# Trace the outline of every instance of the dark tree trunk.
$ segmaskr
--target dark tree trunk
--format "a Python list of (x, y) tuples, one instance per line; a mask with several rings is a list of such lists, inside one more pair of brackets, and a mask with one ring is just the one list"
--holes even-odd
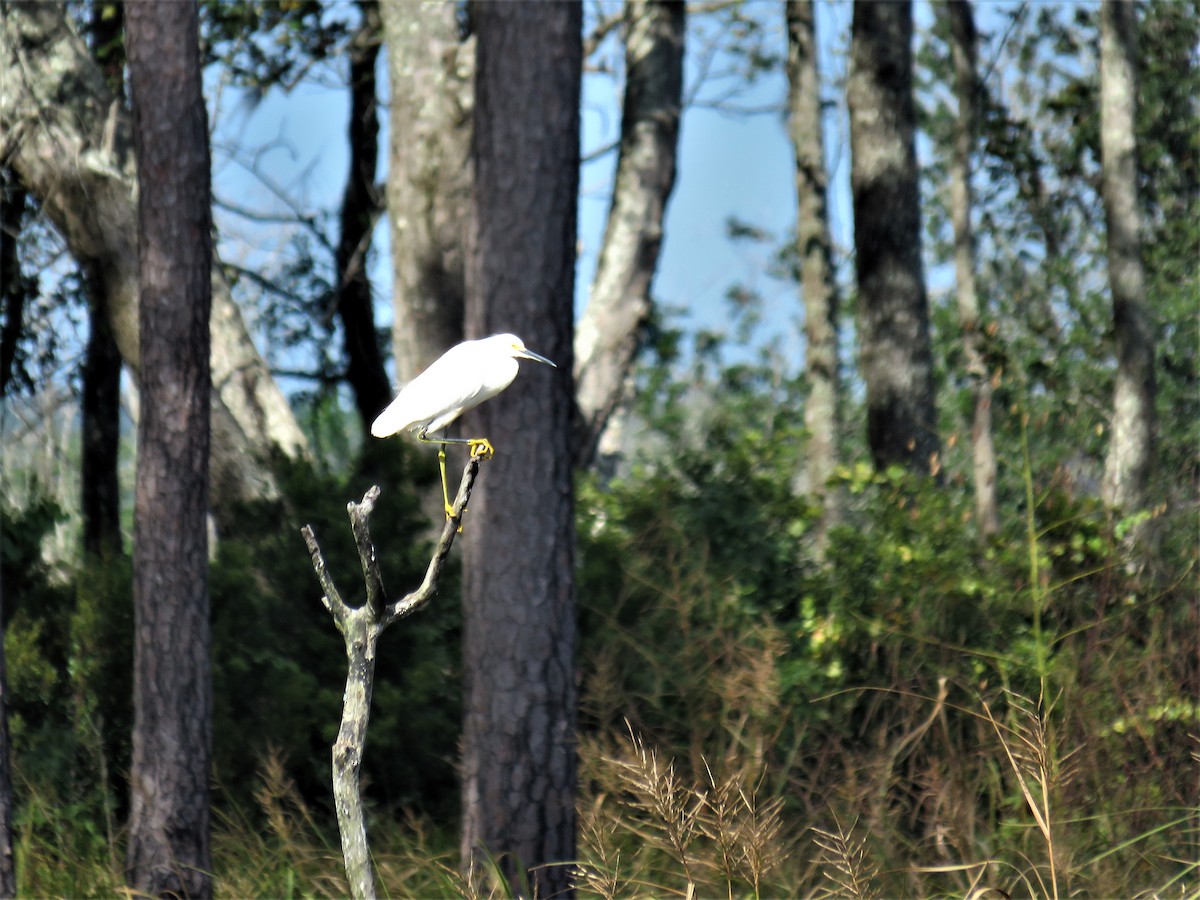
[(17, 173), (7, 166), (0, 169), (0, 297), (4, 305), (4, 322), (0, 334), (0, 398), (5, 395), (16, 373), (16, 361), (18, 345), (24, 325), (25, 309), (29, 285), (21, 270), (17, 248), (19, 236), (24, 226), (28, 195)]
[(827, 185), (814, 4), (809, 0), (793, 0), (785, 5), (788, 39), (789, 116), (790, 134), (795, 155), (795, 178), (798, 204), (796, 232), (805, 316), (807, 396), (805, 406), (805, 422), (808, 438), (805, 471), (807, 490), (822, 500), (824, 511), (817, 544), (822, 544), (829, 525), (838, 518), (837, 493), (826, 485), (838, 462), (841, 431), (841, 395), (838, 352), (839, 300), (827, 214)]
[[(121, 553), (119, 466), (121, 357), (110, 323), (105, 281), (94, 265), (84, 274), (89, 301), (89, 334), (82, 374), (82, 397), (81, 508), (84, 552), (98, 556)], [(123, 40), (123, 4), (96, 2), (92, 10), (91, 35), (92, 51), (115, 95), (123, 96), (124, 55)]]
[(950, 172), (950, 203), (955, 246), (956, 289), (966, 373), (971, 383), (973, 412), (971, 433), (976, 522), (981, 536), (995, 535), (999, 529), (996, 489), (997, 462), (993, 440), (991, 375), (984, 354), (980, 303), (977, 288), (974, 239), (970, 216), (972, 207), (971, 168), (978, 128), (979, 88), (976, 71), (976, 34), (971, 6), (967, 0), (952, 0), (936, 9), (949, 20), (958, 110), (954, 124), (954, 146)]
[(139, 187), (138, 222), (141, 368), (134, 550), (135, 655), (131, 818), (126, 865), (131, 887), (155, 896), (173, 893), (193, 899), (212, 894), (208, 787), (211, 750), (211, 676), (206, 523), (210, 421), (210, 313), (212, 282), (212, 237), (209, 146), (198, 49), (197, 5), (139, 0), (127, 6), (127, 35)]
[[(381, 37), (379, 9), (374, 0), (358, 0), (363, 21), (351, 43), (349, 52), (351, 105), (348, 132), (350, 163), (340, 214), (340, 237), (336, 252), (337, 284), (337, 307), (342, 323), (347, 365), (347, 376), (365, 434), (374, 418), (391, 401), (391, 390), (384, 365), (374, 321), (371, 287), (366, 268), (367, 255), (380, 206), (376, 197), (375, 172), (378, 161), (378, 123), (375, 73)], [(403, 123), (397, 122), (394, 126), (403, 129)]]
[(121, 358), (107, 318), (106, 299), (101, 278), (89, 275), (86, 281), (91, 303), (89, 335), (83, 369), (81, 410), (82, 422), (81, 487), (81, 508), (84, 552), (98, 556), (121, 554), (119, 463)]
[(1103, 483), (1104, 502), (1113, 507), (1132, 512), (1144, 505), (1154, 455), (1155, 399), (1154, 340), (1147, 302), (1141, 243), (1135, 129), (1137, 97), (1136, 50), (1137, 12), (1134, 4), (1109, 0), (1101, 5), (1100, 113), (1101, 117), (1102, 189), (1107, 229), (1107, 249), (1117, 361), (1111, 429)]
[(860, 368), (866, 385), (868, 442), (877, 467), (898, 463), (920, 472), (930, 472), (939, 451), (927, 303), (921, 255), (921, 225), (915, 141), (915, 108), (912, 92), (912, 10), (910, 2), (868, 2), (854, 4), (848, 90), (852, 160), (852, 186), (860, 317)]
[(468, 861), (482, 848), (502, 856), (510, 878), (516, 863), (527, 868), (538, 897), (570, 896), (570, 866), (557, 864), (575, 859), (575, 622), (572, 463), (572, 293), (575, 257), (581, 63), (581, 6), (576, 3), (511, 3), (475, 5), (478, 47), (474, 152), (476, 177), (472, 241), (467, 272), (467, 332), (471, 338), (511, 330), (559, 366), (526, 368), (511, 388), (472, 413), (464, 433), (491, 437), (497, 453), (487, 464), (466, 524), (464, 573), (465, 705), (463, 777), (463, 851)]
[(626, 81), (622, 113), (620, 146), (613, 195), (595, 278), (576, 338), (576, 378), (580, 425), (576, 464), (583, 468), (593, 463), (604, 428), (627, 393), (627, 381), (641, 343), (641, 331), (652, 311), (651, 287), (660, 252), (666, 206), (675, 182), (678, 134), (682, 108), (685, 11), (682, 1), (630, 0), (626, 3)]
[(406, 384), (464, 336), (464, 260), (470, 211), (473, 44), (462, 39), (455, 3), (404, 3), (386, 2), (381, 7), (388, 56), (390, 129), (387, 191), (393, 271), (393, 345), (396, 380)]

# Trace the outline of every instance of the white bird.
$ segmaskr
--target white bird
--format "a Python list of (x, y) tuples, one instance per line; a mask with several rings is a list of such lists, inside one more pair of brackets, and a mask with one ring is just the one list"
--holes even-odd
[(515, 335), (506, 333), (477, 340), (464, 342), (452, 347), (403, 388), (389, 406), (380, 413), (371, 426), (371, 434), (379, 439), (404, 431), (414, 432), (419, 441), (440, 444), (439, 457), (445, 506), (448, 518), (452, 511), (446, 483), (444, 445), (448, 443), (469, 444), (473, 456), (490, 457), (495, 450), (486, 438), (429, 438), (429, 433), (442, 431), (466, 411), (497, 395), (512, 383), (519, 371), (517, 359), (528, 359), (557, 367), (554, 362), (526, 348), (523, 341)]

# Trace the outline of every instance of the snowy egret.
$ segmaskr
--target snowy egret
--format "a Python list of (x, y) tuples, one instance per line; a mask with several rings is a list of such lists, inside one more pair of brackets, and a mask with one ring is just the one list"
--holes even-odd
[(453, 513), (446, 482), (445, 443), (469, 444), (472, 456), (490, 457), (495, 450), (487, 438), (429, 438), (429, 433), (444, 430), (463, 413), (498, 394), (512, 383), (519, 371), (517, 359), (528, 359), (558, 367), (551, 360), (527, 349), (519, 337), (507, 333), (458, 344), (447, 351), (424, 371), (401, 389), (397, 396), (372, 424), (370, 433), (379, 439), (404, 431), (415, 432), (419, 441), (439, 444), (439, 458), (444, 500), (447, 517)]

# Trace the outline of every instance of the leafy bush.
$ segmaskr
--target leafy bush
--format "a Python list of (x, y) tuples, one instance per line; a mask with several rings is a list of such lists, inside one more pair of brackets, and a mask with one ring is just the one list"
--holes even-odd
[[(1126, 895), (1194, 879), (1197, 869), (1185, 863), (1196, 809), (1187, 733), (1197, 724), (1196, 607), (1196, 546), (1177, 534), (1195, 534), (1195, 511), (1186, 507), (1151, 518), (1138, 545), (1121, 538), (1130, 532), (1056, 469), (1030, 469), (1003, 533), (981, 542), (972, 524), (973, 501), (963, 479), (950, 470), (943, 481), (851, 463), (834, 477), (843, 511), (817, 554), (810, 540), (819, 510), (793, 491), (802, 435), (773, 420), (780, 401), (749, 378), (747, 392), (711, 390), (709, 405), (687, 422), (670, 415), (645, 435), (646, 445), (660, 448), (605, 484), (586, 478), (579, 489), (583, 794), (581, 801), (588, 885), (604, 896), (687, 889), (754, 893), (755, 885), (720, 874), (721, 846), (704, 839), (698, 823), (720, 790), (721, 772), (737, 771), (777, 813), (793, 856), (820, 864), (774, 869), (769, 892), (797, 895), (852, 883), (864, 895), (964, 893), (988, 884), (1013, 892)], [(691, 822), (686, 853), (680, 849), (679, 822)], [(631, 770), (640, 773), (641, 787), (620, 782)]]

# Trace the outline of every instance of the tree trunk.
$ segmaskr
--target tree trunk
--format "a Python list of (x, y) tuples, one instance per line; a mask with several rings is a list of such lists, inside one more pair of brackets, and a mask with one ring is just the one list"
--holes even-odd
[(512, 388), (469, 414), (468, 432), (492, 438), (496, 450), (467, 524), (464, 570), (465, 698), (463, 781), (463, 859), (477, 861), (480, 848), (501, 856), (510, 879), (518, 866), (529, 868), (534, 892), (543, 897), (571, 895), (569, 861), (575, 859), (575, 624), (572, 462), (572, 290), (575, 260), (582, 16), (579, 3), (515, 3), (477, 4), (477, 69), (474, 149), (476, 178), (467, 282), (467, 332), (473, 338), (511, 329), (559, 365), (525, 370)]
[(1117, 363), (1110, 440), (1103, 481), (1103, 498), (1109, 506), (1130, 511), (1143, 507), (1154, 451), (1154, 411), (1155, 395), (1154, 342), (1151, 317), (1148, 309), (1141, 247), (1135, 129), (1137, 96), (1136, 57), (1136, 7), (1130, 3), (1108, 0), (1101, 5), (1100, 115), (1101, 121), (1102, 191), (1106, 217), (1108, 266), (1113, 305)]
[[(89, 332), (82, 375), (81, 422), (82, 439), (81, 460), (81, 512), (84, 553), (99, 556), (121, 553), (119, 466), (121, 357), (109, 323), (104, 278), (93, 268), (84, 272), (89, 304)], [(95, 2), (92, 9), (90, 37), (93, 55), (102, 69), (110, 89), (118, 96), (123, 95), (125, 57), (123, 43), (123, 4)]]
[(593, 462), (601, 436), (611, 416), (624, 397), (629, 374), (640, 346), (641, 330), (652, 310), (650, 289), (660, 254), (666, 205), (674, 185), (682, 101), (685, 11), (682, 1), (628, 0), (625, 10), (627, 32), (625, 49), (626, 77), (619, 152), (613, 195), (595, 277), (575, 341), (577, 398), (580, 417), (576, 464), (584, 468)]
[(837, 494), (826, 486), (839, 460), (839, 440), (841, 432), (841, 392), (838, 354), (839, 296), (832, 259), (832, 247), (827, 214), (827, 184), (814, 4), (809, 0), (794, 0), (785, 4), (788, 39), (789, 129), (795, 157), (795, 179), (798, 203), (796, 233), (805, 315), (807, 394), (804, 413), (808, 442), (804, 473), (808, 492), (823, 499), (824, 513), (820, 530), (822, 535), (837, 517)]
[[(74, 30), (63, 4), (10, 2), (0, 6), (0, 134), (10, 164), (63, 236), (80, 266), (93, 267), (104, 282), (112, 331), (125, 362), (136, 375), (141, 367), (138, 328), (138, 267), (136, 186), (128, 114), (106, 86), (104, 77)], [(213, 385), (211, 485), (214, 511), (221, 526), (236, 526), (232, 501), (276, 496), (277, 488), (269, 463), (275, 447), (291, 457), (305, 453), (306, 441), (286, 401), (253, 343), (218, 265), (211, 272), (213, 303), (211, 324)]]
[(992, 395), (991, 377), (983, 351), (980, 308), (976, 285), (974, 239), (970, 218), (972, 206), (971, 167), (977, 132), (979, 93), (976, 71), (976, 33), (970, 3), (965, 0), (952, 0), (935, 8), (949, 19), (958, 111), (954, 126), (954, 147), (950, 170), (950, 200), (955, 249), (956, 290), (966, 372), (970, 380), (973, 400), (972, 445), (976, 522), (981, 536), (995, 535), (1000, 528), (995, 494), (997, 465), (993, 440), (991, 411)]
[(4, 306), (4, 323), (0, 333), (0, 397), (5, 396), (17, 372), (17, 351), (24, 324), (26, 303), (30, 289), (29, 280), (22, 275), (18, 250), (18, 240), (26, 219), (28, 195), (16, 172), (6, 165), (0, 168), (0, 299)]
[(365, 434), (380, 411), (390, 402), (392, 393), (384, 365), (374, 321), (372, 294), (366, 263), (378, 209), (375, 193), (375, 172), (378, 161), (378, 124), (375, 73), (381, 35), (378, 5), (371, 0), (358, 0), (362, 22), (349, 48), (349, 82), (351, 105), (348, 129), (350, 161), (340, 214), (340, 236), (336, 251), (337, 307), (342, 323), (347, 365), (347, 377)]
[(89, 306), (90, 327), (83, 368), (81, 410), (82, 425), (81, 476), (81, 510), (84, 552), (96, 556), (119, 555), (121, 551), (119, 466), (121, 358), (110, 328), (102, 279), (89, 272), (86, 278)]
[(853, 203), (860, 314), (860, 367), (866, 387), (868, 440), (876, 466), (903, 464), (918, 472), (931, 472), (939, 450), (926, 291), (923, 276), (918, 175), (915, 148), (915, 108), (912, 93), (912, 10), (910, 2), (855, 3), (851, 31), (851, 64), (847, 91), (850, 116)]
[(207, 119), (202, 93), (196, 4), (138, 0), (127, 6), (127, 44), (138, 169), (138, 227), (141, 416), (139, 421), (134, 556), (135, 655), (131, 818), (126, 865), (130, 886), (149, 895), (212, 896), (208, 790), (211, 747), (211, 676), (206, 523), (210, 426), (210, 313), (212, 282), (212, 223)]
[(472, 170), (470, 159), (473, 53), (474, 45), (460, 37), (456, 3), (386, 3), (380, 5), (386, 43), (390, 90), (390, 139), (387, 191), (393, 271), (393, 345), (397, 382), (407, 383), (463, 337), (464, 262)]

